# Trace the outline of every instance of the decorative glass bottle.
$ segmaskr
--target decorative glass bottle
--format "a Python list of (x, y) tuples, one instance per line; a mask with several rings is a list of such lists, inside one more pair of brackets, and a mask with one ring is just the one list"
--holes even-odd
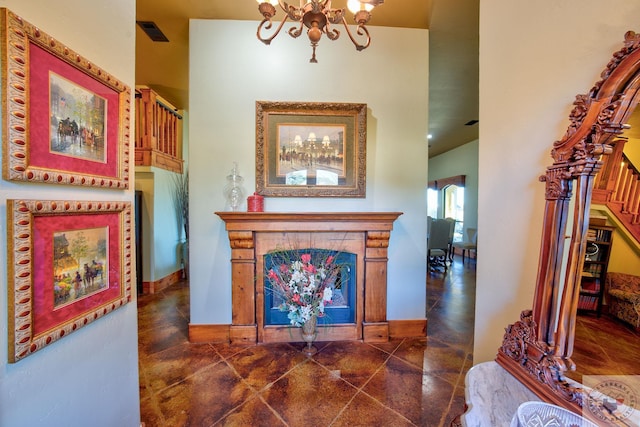
[(225, 185), (224, 192), (225, 197), (229, 206), (231, 211), (236, 211), (239, 209), (240, 205), (244, 199), (245, 191), (243, 187), (243, 183), (244, 179), (238, 173), (238, 169), (237, 162), (234, 162), (233, 168), (230, 174), (226, 178), (228, 183)]

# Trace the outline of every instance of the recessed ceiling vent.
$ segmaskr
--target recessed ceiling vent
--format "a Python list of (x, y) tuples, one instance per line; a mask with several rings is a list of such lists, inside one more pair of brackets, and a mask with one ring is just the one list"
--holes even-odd
[(152, 21), (137, 21), (137, 23), (153, 42), (168, 42), (169, 40), (163, 33), (156, 24)]
[(465, 126), (471, 126), (476, 124), (480, 121), (473, 119), (475, 120), (471, 120), (466, 123), (465, 122)]

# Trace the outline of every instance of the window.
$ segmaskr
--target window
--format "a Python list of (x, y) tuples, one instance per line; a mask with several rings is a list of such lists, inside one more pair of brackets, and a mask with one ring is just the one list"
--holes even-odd
[(456, 221), (454, 232), (454, 241), (462, 241), (463, 239), (462, 233), (463, 229), (464, 213), (464, 187), (459, 187), (456, 185), (449, 185), (443, 189), (444, 197), (444, 218), (454, 218)]
[(427, 215), (436, 218), (454, 218), (456, 222), (454, 233), (454, 241), (463, 241), (463, 233), (464, 209), (464, 195), (465, 175), (455, 176), (436, 180), (428, 182), (427, 197)]
[(438, 205), (439, 207), (438, 199), (439, 193), (436, 189), (428, 188), (427, 193), (427, 215), (433, 218), (438, 218)]

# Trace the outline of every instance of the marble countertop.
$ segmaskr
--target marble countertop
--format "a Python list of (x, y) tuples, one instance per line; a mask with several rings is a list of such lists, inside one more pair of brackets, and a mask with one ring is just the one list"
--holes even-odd
[(465, 397), (468, 409), (461, 417), (462, 425), (468, 427), (509, 427), (512, 419), (518, 408), (524, 402), (542, 400), (497, 363), (493, 361), (481, 363), (472, 367), (467, 373), (465, 381)]

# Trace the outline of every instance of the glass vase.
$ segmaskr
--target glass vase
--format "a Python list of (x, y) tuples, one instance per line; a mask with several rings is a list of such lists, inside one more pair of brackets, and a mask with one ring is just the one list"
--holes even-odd
[(302, 325), (301, 331), (302, 337), (306, 344), (302, 351), (305, 355), (310, 356), (314, 355), (318, 350), (312, 345), (317, 336), (317, 317), (314, 315), (312, 315), (309, 320)]
[(237, 163), (234, 162), (233, 168), (230, 174), (226, 177), (227, 181), (224, 190), (225, 197), (230, 210), (235, 211), (239, 210), (240, 205), (244, 199), (245, 195), (245, 191), (243, 187), (243, 177), (239, 175), (238, 170)]

